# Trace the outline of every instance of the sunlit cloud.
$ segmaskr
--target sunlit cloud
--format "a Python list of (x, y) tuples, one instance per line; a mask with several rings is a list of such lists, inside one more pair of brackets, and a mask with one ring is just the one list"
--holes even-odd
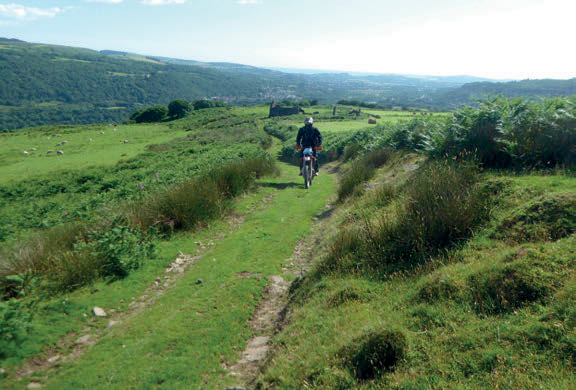
[(237, 0), (236, 3), (242, 5), (250, 5), (261, 4), (262, 2), (262, 0)]
[(187, 0), (142, 0), (141, 3), (147, 5), (157, 6), (159, 5), (178, 4), (182, 4), (186, 3)]
[(19, 4), (12, 3), (10, 4), (0, 4), (0, 15), (11, 19), (15, 19), (25, 21), (30, 21), (35, 20), (41, 18), (54, 18), (58, 14), (64, 12), (66, 8), (59, 7), (43, 8), (39, 8), (26, 6)]
[(86, 0), (86, 2), (93, 3), (103, 3), (118, 4), (123, 2), (123, 0)]

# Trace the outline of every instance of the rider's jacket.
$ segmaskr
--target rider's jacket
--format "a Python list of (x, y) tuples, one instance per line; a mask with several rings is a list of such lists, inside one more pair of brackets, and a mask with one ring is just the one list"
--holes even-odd
[(307, 125), (301, 128), (300, 128), (298, 133), (296, 142), (297, 146), (301, 146), (305, 148), (310, 147), (316, 147), (322, 145), (322, 137), (318, 129), (311, 125)]

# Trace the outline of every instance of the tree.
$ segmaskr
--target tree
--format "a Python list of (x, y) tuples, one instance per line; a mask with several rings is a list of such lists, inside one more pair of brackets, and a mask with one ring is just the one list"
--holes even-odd
[(168, 108), (164, 106), (159, 105), (143, 110), (139, 111), (135, 113), (131, 116), (131, 119), (138, 123), (147, 122), (157, 122), (165, 119), (168, 114)]
[(178, 99), (169, 103), (168, 108), (168, 115), (173, 118), (181, 118), (183, 117), (190, 111), (191, 107), (189, 102), (183, 99)]
[(193, 102), (192, 105), (194, 108), (194, 110), (217, 107), (224, 107), (227, 105), (223, 102), (222, 102), (214, 100), (201, 99)]

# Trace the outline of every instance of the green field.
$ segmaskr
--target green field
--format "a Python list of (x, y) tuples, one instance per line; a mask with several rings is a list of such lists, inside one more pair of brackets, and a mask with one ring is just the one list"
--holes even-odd
[[(59, 127), (29, 129), (0, 135), (0, 166), (11, 176), (0, 181), (0, 329), (0, 388), (17, 389), (39, 384), (48, 389), (182, 388), (209, 389), (239, 386), (262, 389), (442, 389), (446, 388), (567, 389), (575, 388), (576, 331), (576, 197), (575, 152), (565, 140), (576, 140), (569, 101), (526, 102), (496, 100), (458, 111), (448, 122), (433, 117), (450, 115), (381, 111), (379, 125), (368, 125), (368, 109), (358, 118), (348, 113), (333, 117), (329, 106), (308, 107), (324, 137), (320, 174), (306, 191), (295, 165), (294, 139), (305, 115), (267, 119), (268, 106), (205, 109), (193, 111), (182, 119), (154, 124)], [(269, 338), (270, 351), (263, 365), (236, 378), (233, 367), (255, 336)], [(276, 304), (281, 320), (256, 308), (273, 293), (272, 275), (294, 282)], [(105, 308), (108, 318), (97, 318), (92, 312), (94, 306)], [(48, 148), (65, 151), (61, 156), (46, 154)], [(21, 151), (38, 148), (25, 157)]]
[[(0, 178), (0, 184), (63, 170), (79, 170), (93, 166), (110, 166), (116, 164), (119, 160), (131, 158), (144, 151), (147, 145), (165, 142), (186, 135), (186, 130), (181, 127), (171, 127), (166, 124), (148, 124), (150, 125), (88, 126), (67, 127), (61, 128), (55, 127), (39, 130), (24, 130), (7, 133), (0, 133), (0, 168), (4, 172)], [(64, 155), (57, 155), (58, 150), (64, 151)], [(29, 155), (23, 155), (23, 151), (28, 151)], [(64, 140), (66, 144), (58, 146)], [(33, 147), (37, 151), (30, 151)]]

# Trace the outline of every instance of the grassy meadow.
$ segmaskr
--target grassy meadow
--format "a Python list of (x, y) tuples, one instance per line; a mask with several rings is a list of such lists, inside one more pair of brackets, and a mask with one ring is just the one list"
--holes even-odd
[[(419, 113), (363, 109), (358, 117), (345, 106), (334, 117), (329, 106), (306, 107), (324, 136), (320, 175), (306, 191), (298, 175), (294, 145), (297, 132), (307, 114), (268, 119), (268, 106), (201, 109), (175, 121), (135, 125), (38, 128), (1, 134), (0, 163), (11, 176), (0, 181), (0, 292), (0, 387), (17, 389), (35, 381), (45, 388), (226, 388), (232, 386), (263, 389), (393, 389), (497, 388), (501, 389), (574, 388), (576, 356), (575, 266), (576, 252), (576, 138), (573, 99), (524, 100), (495, 98), (449, 113)], [(239, 360), (250, 337), (257, 335), (249, 323), (267, 290), (271, 275), (283, 275), (292, 282), (280, 323), (268, 330), (272, 348), (259, 374), (246, 383), (229, 375), (229, 367)], [(314, 256), (312, 270), (289, 273), (300, 253), (294, 247), (303, 237)], [(185, 272), (171, 273), (177, 257), (193, 259)], [(84, 337), (92, 341), (77, 358), (66, 359)], [(62, 156), (47, 154), (45, 149), (65, 140)], [(104, 307), (111, 317), (99, 319), (91, 313), (93, 306)], [(369, 114), (380, 115), (376, 125), (368, 125)], [(21, 151), (36, 148), (25, 157)]]
[[(0, 179), (0, 184), (11, 182), (66, 170), (77, 170), (97, 166), (111, 166), (123, 159), (129, 159), (145, 151), (147, 145), (164, 143), (170, 140), (186, 135), (186, 129), (180, 126), (170, 127), (167, 123), (142, 125), (118, 125), (51, 127), (0, 133), (0, 167), (4, 173)], [(57, 155), (58, 150), (63, 151), (64, 155)], [(29, 155), (23, 155), (24, 150)]]

